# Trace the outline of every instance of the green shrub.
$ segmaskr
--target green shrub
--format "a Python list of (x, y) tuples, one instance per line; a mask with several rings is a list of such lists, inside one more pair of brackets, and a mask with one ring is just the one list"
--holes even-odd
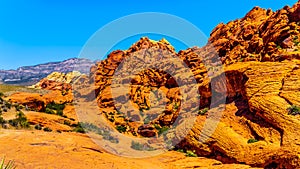
[(39, 124), (37, 124), (37, 126), (36, 124), (34, 128), (37, 130), (42, 130), (42, 126)]
[(154, 125), (154, 126), (158, 132), (158, 136), (159, 135), (166, 133), (169, 129), (170, 128), (166, 126), (160, 127), (159, 125), (155, 124)]
[(72, 126), (71, 125), (70, 121), (66, 120), (64, 121), (64, 125)]
[(59, 110), (63, 110), (65, 108), (65, 104), (58, 104), (54, 102), (50, 102), (52, 103), (48, 103), (46, 106), (46, 108), (47, 108), (58, 111)]
[(6, 108), (11, 109), (12, 105), (11, 103), (5, 101), (5, 107), (8, 107)]
[(61, 110), (57, 110), (56, 114), (63, 117), (64, 115), (63, 116), (63, 111)]
[(126, 132), (127, 128), (126, 127), (121, 125), (117, 125), (116, 128), (120, 133), (122, 133)]
[(85, 133), (85, 131), (81, 124), (82, 123), (78, 123), (77, 126), (72, 130), (75, 132), (81, 133)]
[(200, 115), (204, 115), (208, 112), (209, 108), (205, 108), (201, 110), (200, 110), (198, 114)]
[(30, 125), (29, 124), (25, 115), (22, 111), (20, 111), (16, 114), (16, 118), (11, 120), (9, 120), (9, 124), (12, 126), (16, 127), (17, 128), (29, 128)]
[(300, 44), (298, 36), (294, 36), (293, 41), (296, 46), (298, 46)]
[(4, 93), (0, 92), (0, 97), (2, 98), (4, 95)]
[(253, 138), (251, 138), (246, 142), (250, 144), (250, 143), (254, 143), (259, 141)]
[(170, 128), (166, 126), (162, 126), (164, 127), (158, 128), (158, 135), (164, 134), (167, 133), (167, 132)]
[(17, 110), (15, 111), (20, 111), (23, 107), (18, 104), (14, 105), (15, 108)]
[(47, 127), (43, 128), (43, 131), (48, 132), (52, 132), (52, 129), (48, 128), (50, 127)]
[(176, 112), (177, 109), (178, 111), (179, 105), (176, 101), (173, 107), (173, 108)]
[(16, 167), (14, 163), (14, 161), (9, 161), (6, 165), (5, 162), (5, 158), (3, 158), (0, 164), (0, 169), (15, 169)]
[(196, 153), (195, 154), (195, 149), (194, 151), (190, 150), (178, 149), (175, 151), (182, 153), (186, 154), (185, 155), (185, 156), (190, 157), (198, 157)]
[(45, 111), (45, 113), (50, 114), (55, 114), (55, 113), (52, 109), (48, 108), (46, 108)]
[(131, 148), (136, 150), (143, 151), (153, 151), (156, 150), (152, 147), (146, 144), (142, 144), (138, 142), (132, 141), (131, 144)]
[(3, 125), (7, 123), (5, 119), (4, 121), (4, 118), (0, 116), (0, 125)]
[(288, 108), (288, 114), (291, 115), (299, 115), (300, 113), (300, 107), (295, 105), (292, 105), (292, 106)]
[(145, 120), (144, 118), (144, 124), (149, 124), (151, 121), (149, 116), (146, 116)]
[(181, 153), (185, 153), (186, 152), (182, 149), (177, 149), (176, 151)]
[(195, 151), (187, 150), (186, 152), (186, 156), (189, 157), (198, 157), (196, 153), (195, 155)]

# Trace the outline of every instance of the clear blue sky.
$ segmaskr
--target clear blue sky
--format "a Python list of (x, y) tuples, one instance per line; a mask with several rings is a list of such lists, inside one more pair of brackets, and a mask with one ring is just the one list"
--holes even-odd
[[(277, 1), (271, 0), (239, 0), (223, 1), (217, 0), (211, 1), (191, 0), (155, 1), (157, 0), (148, 1), (134, 0), (126, 1), (122, 0), (116, 1), (86, 0), (88, 1), (78, 0), (66, 1), (60, 0), (0, 0), (0, 69), (7, 69), (16, 68), (20, 66), (31, 65), (52, 61), (58, 61), (67, 59), (73, 57), (77, 57), (82, 47), (92, 34), (106, 24), (118, 18), (131, 14), (142, 12), (159, 12), (172, 14), (185, 19), (194, 24), (208, 36), (212, 29), (220, 22), (227, 22), (242, 17), (255, 6), (276, 10), (286, 5), (293, 5), (298, 0), (281, 0)], [(119, 48), (125, 48), (124, 45)]]

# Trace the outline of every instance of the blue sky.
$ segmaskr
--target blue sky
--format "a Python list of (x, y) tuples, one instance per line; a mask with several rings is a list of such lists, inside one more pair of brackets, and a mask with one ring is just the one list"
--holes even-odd
[[(16, 68), (20, 66), (31, 65), (53, 61), (58, 61), (78, 56), (81, 49), (88, 39), (99, 29), (106, 24), (121, 17), (131, 14), (143, 12), (159, 12), (171, 14), (183, 18), (197, 26), (207, 36), (216, 25), (221, 22), (227, 22), (242, 17), (255, 6), (276, 10), (286, 5), (293, 5), (298, 0), (282, 0), (278, 1), (270, 0), (241, 0), (223, 1), (218, 0), (212, 1), (189, 0), (183, 1), (176, 0), (170, 1), (139, 1), (135, 0), (125, 1), (96, 1), (88, 0), (90, 1), (75, 0), (71, 1), (47, 0), (0, 0), (0, 69), (9, 69)], [(121, 43), (116, 48), (126, 49), (133, 41), (127, 40), (126, 43)], [(178, 50), (185, 47), (175, 42), (175, 46)], [(133, 38), (135, 41), (138, 37)]]

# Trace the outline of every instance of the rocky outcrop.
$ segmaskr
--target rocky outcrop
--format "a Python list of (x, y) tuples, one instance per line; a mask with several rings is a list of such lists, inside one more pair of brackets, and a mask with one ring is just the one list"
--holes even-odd
[[(291, 7), (286, 7), (275, 12), (257, 7), (253, 8), (244, 18), (227, 23), (218, 25), (212, 32), (208, 44), (202, 48), (194, 47), (177, 53), (169, 42), (164, 39), (157, 42), (144, 37), (125, 51), (118, 50), (109, 54), (106, 60), (97, 62), (91, 69), (90, 76), (83, 76), (79, 73), (53, 73), (36, 84), (33, 88), (52, 90), (50, 93), (42, 95), (38, 94), (16, 93), (7, 98), (14, 103), (18, 103), (39, 111), (44, 111), (45, 105), (53, 101), (60, 103), (69, 103), (73, 101), (73, 96), (71, 92), (62, 92), (74, 90), (71, 85), (75, 85), (74, 96), (88, 102), (95, 99), (100, 109), (100, 113), (92, 109), (95, 117), (103, 115), (110, 124), (123, 134), (138, 137), (157, 137), (177, 124), (177, 119), (182, 120), (182, 113), (196, 111), (197, 119), (187, 136), (175, 147), (195, 151), (197, 155), (215, 159), (218, 165), (220, 161), (233, 167), (235, 163), (247, 164), (254, 167), (275, 168), (296, 168), (300, 166), (299, 151), (300, 140), (299, 135), (300, 122), (299, 115), (290, 115), (287, 109), (294, 105), (300, 105), (299, 69), (300, 63), (300, 30), (299, 3)], [(42, 117), (34, 113), (27, 115), (32, 122), (46, 126), (52, 123), (60, 123), (65, 119), (46, 115)], [(75, 108), (69, 105), (64, 111), (65, 115), (73, 118), (77, 123)], [(196, 88), (189, 87), (193, 82), (185, 83), (185, 79), (191, 76), (185, 69), (187, 67), (195, 81)], [(67, 126), (56, 124), (54, 129), (67, 131), (71, 129)], [(188, 167), (184, 159), (176, 160), (176, 164)], [(218, 119), (210, 125), (205, 127), (207, 119)], [(207, 113), (196, 110), (211, 106)], [(195, 100), (189, 104), (182, 104), (182, 100)], [(214, 93), (216, 97), (212, 106), (212, 97)], [(181, 63), (185, 63), (185, 67), (180, 67)], [(221, 112), (221, 120), (217, 118)], [(227, 107), (223, 112), (222, 106)], [(182, 86), (187, 87), (182, 90)]]
[(71, 92), (65, 94), (60, 91), (52, 91), (46, 94), (32, 93), (18, 92), (13, 94), (6, 98), (8, 100), (12, 103), (20, 104), (21, 105), (25, 106), (27, 110), (32, 110), (42, 112), (44, 112), (47, 104), (53, 102), (60, 104), (71, 103), (73, 100), (73, 96)]
[(75, 71), (74, 72), (70, 72), (66, 74), (65, 73), (55, 72), (52, 73), (45, 78), (41, 80), (36, 84), (32, 86), (29, 87), (31, 88), (39, 89), (54, 90), (58, 90), (67, 92), (68, 91), (72, 89), (72, 83), (76, 81), (79, 78), (84, 75), (79, 72)]
[(298, 16), (300, 7), (299, 8), (299, 2), (291, 8), (287, 6), (282, 9), (275, 12), (257, 7), (253, 8), (244, 18), (229, 22), (228, 24), (219, 24), (212, 32), (209, 41), (215, 48), (218, 52), (224, 64), (231, 64), (236, 62), (255, 61), (278, 61), (295, 59), (299, 59), (300, 57), (298, 52), (300, 47), (299, 44), (300, 31), (299, 18)]
[[(294, 62), (286, 62), (282, 63), (270, 62), (256, 62), (238, 63), (227, 66), (225, 72), (227, 80), (227, 87), (229, 95), (236, 95), (236, 98), (232, 103), (227, 105), (227, 109), (223, 112), (223, 116), (212, 136), (205, 136), (205, 131), (201, 134), (205, 119), (204, 117), (199, 117), (193, 128), (181, 146), (196, 149), (199, 155), (209, 156), (228, 163), (245, 163), (254, 166), (260, 167), (275, 166), (275, 168), (279, 168), (283, 166), (287, 168), (296, 168), (300, 165), (299, 156), (299, 135), (298, 131), (300, 126), (299, 117), (288, 115), (288, 108), (292, 105), (300, 105), (299, 99), (300, 89), (300, 85), (293, 85), (292, 89), (290, 84), (299, 81), (299, 61)], [(255, 138), (258, 142), (251, 144), (246, 142), (251, 138)], [(290, 89), (288, 93), (294, 93), (285, 98), (282, 93), (287, 92), (288, 88)], [(213, 109), (209, 111), (213, 115), (219, 109)], [(238, 81), (233, 79), (240, 77)], [(208, 140), (200, 142), (204, 138)]]
[[(244, 163), (255, 167), (276, 168), (296, 168), (300, 166), (299, 155), (299, 117), (288, 114), (288, 108), (294, 105), (300, 105), (299, 96), (299, 69), (300, 49), (299, 2), (292, 7), (286, 7), (275, 12), (255, 7), (242, 19), (219, 25), (212, 31), (208, 44), (202, 48), (194, 47), (176, 53), (169, 43), (164, 40), (160, 41), (153, 41), (147, 38), (142, 38), (126, 51), (115, 51), (108, 55), (107, 59), (97, 63), (91, 70), (90, 82), (85, 83), (96, 84), (79, 92), (83, 98), (92, 99), (94, 95), (103, 114), (113, 126), (126, 126), (125, 134), (140, 137), (157, 137), (163, 128), (171, 128), (179, 116), (179, 110), (188, 111), (194, 110), (199, 105), (193, 104), (182, 107), (181, 101), (195, 99), (199, 102), (200, 109), (211, 106), (209, 113), (197, 112), (202, 115), (197, 117), (197, 121), (188, 135), (177, 147), (195, 150), (198, 155), (214, 158), (225, 163)], [(176, 59), (184, 62), (193, 75), (197, 84), (197, 90), (181, 90), (180, 86), (185, 77), (189, 77), (179, 65)], [(214, 127), (202, 130), (208, 117), (214, 119), (221, 113), (222, 106), (226, 107), (219, 122), (216, 127), (215, 131), (211, 131)], [(172, 64), (166, 64), (164, 58), (168, 57)], [(212, 106), (211, 107), (213, 93), (216, 97)], [(128, 85), (115, 86), (115, 82)], [(200, 99), (194, 96), (199, 91)], [(225, 98), (224, 105), (218, 105)], [(174, 75), (175, 71), (179, 71), (179, 76)], [(152, 63), (151, 67), (147, 67), (147, 63)], [(127, 71), (121, 71), (123, 67)]]

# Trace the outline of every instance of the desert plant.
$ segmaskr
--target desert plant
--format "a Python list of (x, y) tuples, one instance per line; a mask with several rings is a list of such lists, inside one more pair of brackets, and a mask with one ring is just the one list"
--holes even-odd
[(46, 108), (45, 111), (45, 113), (50, 114), (55, 114), (55, 113), (52, 109), (48, 108)]
[(71, 126), (71, 125), (70, 121), (66, 120), (64, 120), (64, 125), (66, 125)]
[(196, 153), (195, 155), (195, 151), (187, 150), (185, 154), (187, 157), (198, 157)]
[(15, 169), (16, 167), (14, 163), (14, 161), (9, 161), (6, 165), (5, 162), (5, 158), (3, 158), (0, 164), (0, 169)]
[(177, 109), (178, 111), (179, 105), (176, 101), (173, 107), (173, 108), (176, 112)]
[(259, 141), (253, 138), (251, 138), (246, 142), (250, 144), (250, 143), (254, 143)]
[(63, 110), (65, 108), (65, 104), (58, 104), (54, 102), (51, 102), (47, 104), (46, 107), (47, 108), (54, 110)]
[(73, 131), (76, 132), (81, 133), (85, 133), (85, 130), (81, 127), (83, 126), (78, 126), (74, 128)]
[(64, 115), (62, 110), (57, 110), (56, 114), (63, 117)]
[(43, 128), (43, 131), (48, 132), (52, 132), (52, 129), (48, 128), (50, 127), (47, 127)]
[(293, 41), (293, 43), (297, 46), (300, 44), (298, 36), (294, 36)]
[(29, 124), (25, 115), (22, 111), (20, 111), (16, 114), (16, 118), (8, 121), (10, 125), (15, 127), (18, 128), (29, 128), (30, 125)]
[(37, 130), (41, 130), (42, 128), (43, 127), (39, 124), (37, 124), (37, 126), (36, 124), (34, 128)]
[(156, 150), (152, 147), (146, 144), (142, 144), (138, 142), (132, 141), (131, 144), (131, 148), (135, 150), (144, 151), (153, 151)]
[(0, 125), (2, 125), (6, 124), (6, 120), (4, 120), (4, 118), (0, 116)]
[(204, 115), (208, 112), (209, 108), (205, 108), (201, 110), (200, 110), (198, 114), (200, 115)]
[(121, 125), (117, 125), (116, 128), (120, 133), (122, 133), (126, 132), (127, 128), (126, 127)]
[(157, 130), (158, 128), (158, 135), (165, 134), (166, 134), (166, 133), (170, 128), (166, 126), (162, 126), (164, 127), (156, 128)]
[(287, 110), (288, 110), (288, 114), (291, 115), (299, 115), (300, 113), (300, 107), (295, 105), (290, 106)]

